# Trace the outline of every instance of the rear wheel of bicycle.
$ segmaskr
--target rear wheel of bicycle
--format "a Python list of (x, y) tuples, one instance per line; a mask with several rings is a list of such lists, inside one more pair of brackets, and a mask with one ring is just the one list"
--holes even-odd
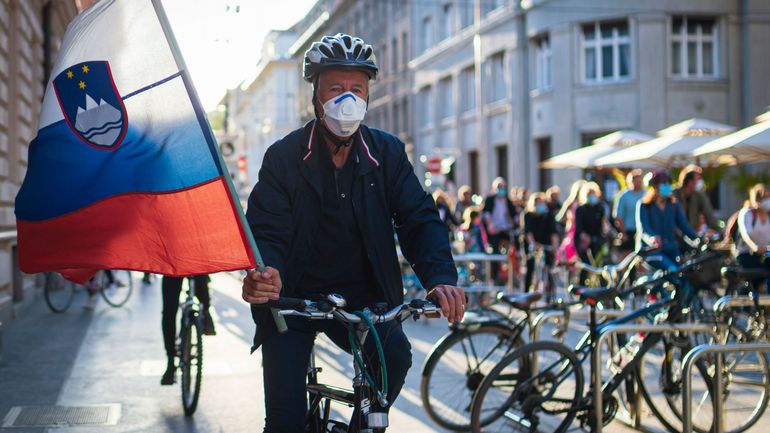
[(180, 362), (182, 393), (182, 401), (185, 415), (190, 416), (195, 412), (200, 394), (202, 375), (203, 352), (201, 324), (200, 317), (196, 314), (189, 312), (187, 317), (183, 319), (182, 331), (181, 332)]
[[(770, 372), (767, 359), (764, 354), (740, 352), (723, 354), (723, 401), (718, 405), (724, 408), (724, 432), (737, 433), (747, 430), (761, 418), (768, 404), (768, 388), (770, 384)], [(657, 361), (657, 369), (653, 367), (639, 381), (642, 394), (653, 413), (670, 432), (679, 432), (682, 428), (682, 385), (681, 368), (685, 356), (694, 345), (709, 342), (707, 338), (700, 336), (696, 338), (667, 337), (647, 354)], [(694, 430), (704, 433), (711, 430), (714, 417), (714, 399), (713, 388), (715, 384), (714, 355), (697, 362), (692, 381), (692, 409)], [(747, 342), (747, 336), (738, 327), (731, 327), (727, 339), (728, 343)]]
[(133, 279), (130, 271), (124, 270), (112, 270), (112, 272), (114, 283), (110, 284), (106, 276), (106, 272), (102, 272), (100, 283), (102, 297), (103, 297), (106, 302), (113, 307), (121, 307), (127, 302), (131, 295), (133, 288)]
[(45, 300), (49, 308), (56, 313), (61, 313), (67, 310), (71, 304), (74, 297), (75, 289), (75, 284), (65, 279), (61, 274), (53, 272), (49, 272), (45, 274), (44, 295)]
[[(549, 341), (540, 341), (525, 345), (508, 354), (490, 373), (483, 381), (474, 397), (471, 414), (471, 430), (475, 433), (507, 432), (514, 431), (534, 431), (565, 432), (570, 426), (574, 418), (583, 395), (583, 371), (572, 349), (560, 343)], [(486, 426), (482, 423), (484, 419), (488, 420)]]
[(457, 431), (467, 431), (470, 427), (470, 407), (474, 393), (484, 378), (503, 357), (506, 353), (524, 344), (520, 336), (514, 336), (511, 329), (501, 324), (469, 325), (468, 330), (454, 331), (446, 336), (436, 345), (427, 359), (422, 373), (421, 394), (423, 405), (429, 417), (436, 423), (444, 428)]

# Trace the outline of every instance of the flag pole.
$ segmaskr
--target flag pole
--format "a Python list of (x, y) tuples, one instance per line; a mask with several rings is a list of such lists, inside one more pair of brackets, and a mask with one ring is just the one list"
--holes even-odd
[[(197, 118), (212, 155), (226, 182), (228, 192), (243, 231), (248, 241), (253, 256), (260, 272), (264, 270), (265, 265), (248, 224), (228, 170), (222, 156), (214, 134), (203, 108), (190, 76), (167, 16), (160, 0), (151, 0), (160, 24), (192, 104)], [(283, 333), (288, 329), (284, 319), (276, 308), (271, 308), (272, 315), (279, 332)]]

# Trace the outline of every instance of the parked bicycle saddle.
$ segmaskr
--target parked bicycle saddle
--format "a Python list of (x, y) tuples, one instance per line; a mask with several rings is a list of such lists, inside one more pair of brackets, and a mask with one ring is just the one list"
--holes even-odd
[(721, 270), (722, 276), (732, 280), (752, 280), (770, 277), (770, 271), (762, 268), (746, 268), (729, 266), (731, 267), (722, 267)]
[(581, 300), (590, 304), (602, 303), (613, 299), (617, 295), (617, 291), (613, 288), (593, 288), (581, 286), (570, 285), (568, 289), (571, 294), (578, 296)]
[(499, 300), (517, 309), (524, 310), (529, 310), (533, 304), (542, 298), (542, 294), (538, 292), (529, 292), (514, 295), (498, 294), (498, 300)]

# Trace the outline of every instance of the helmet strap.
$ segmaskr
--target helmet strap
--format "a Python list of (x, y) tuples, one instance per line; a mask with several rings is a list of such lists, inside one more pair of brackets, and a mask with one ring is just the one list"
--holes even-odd
[(351, 146), (354, 140), (355, 134), (351, 135), (352, 136), (346, 138), (342, 138), (338, 137), (328, 130), (322, 118), (316, 118), (320, 125), (320, 129), (321, 133), (325, 140), (326, 140), (334, 145), (333, 153), (336, 155), (340, 151), (342, 147), (347, 147)]

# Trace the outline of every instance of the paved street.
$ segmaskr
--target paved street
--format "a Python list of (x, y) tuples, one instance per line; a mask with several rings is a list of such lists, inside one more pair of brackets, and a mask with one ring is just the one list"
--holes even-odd
[[(261, 432), (264, 414), (259, 354), (249, 355), (253, 326), (247, 306), (240, 300), (240, 283), (232, 273), (213, 276), (215, 314), (218, 336), (205, 339), (204, 379), (199, 409), (193, 418), (185, 418), (182, 411), (179, 386), (161, 387), (159, 381), (165, 362), (160, 326), (161, 297), (159, 280), (144, 288), (136, 281), (135, 291), (127, 306), (115, 310), (101, 301), (93, 313), (83, 310), (86, 296), (81, 292), (67, 313), (59, 315), (50, 313), (41, 298), (6, 328), (3, 357), (0, 366), (0, 417), (4, 417), (11, 407), (35, 405), (82, 406), (104, 404), (120, 404), (120, 416), (117, 425), (109, 427), (63, 427), (50, 430), (58, 433), (95, 432)], [(419, 394), (420, 367), (431, 346), (445, 331), (445, 322), (436, 320), (429, 322), (408, 323), (407, 330), (413, 344), (414, 364), (403, 392), (390, 416), (392, 432), (440, 432), (429, 420), (422, 409)], [(317, 355), (324, 380), (342, 386), (348, 385), (347, 372), (352, 370), (351, 358), (326, 341), (321, 341)], [(39, 433), (48, 429), (0, 428), (0, 431)], [(616, 422), (607, 431), (614, 432), (631, 431)]]

